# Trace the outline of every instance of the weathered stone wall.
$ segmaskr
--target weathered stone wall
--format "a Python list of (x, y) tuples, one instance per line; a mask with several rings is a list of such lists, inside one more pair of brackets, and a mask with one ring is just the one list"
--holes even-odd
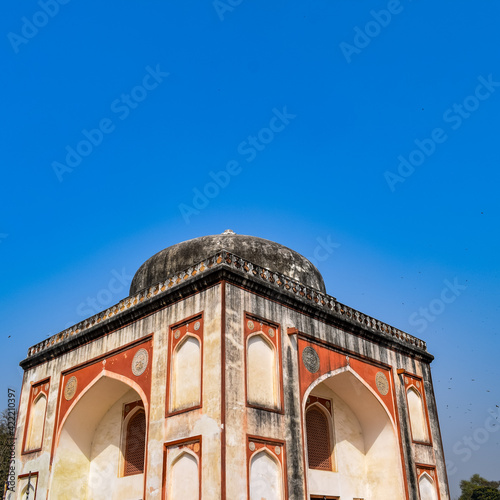
[[(306, 489), (306, 476), (304, 468), (299, 375), (297, 344), (297, 335), (287, 335), (287, 328), (293, 328), (312, 337), (336, 350), (352, 353), (360, 358), (390, 366), (393, 379), (397, 413), (393, 426), (397, 450), (396, 460), (401, 473), (393, 478), (394, 488), (399, 491), (408, 489), (410, 500), (418, 500), (418, 483), (416, 463), (436, 466), (441, 500), (449, 499), (440, 435), (428, 361), (419, 359), (419, 355), (411, 352), (405, 353), (403, 346), (396, 345), (392, 347), (383, 342), (377, 343), (363, 338), (362, 331), (350, 332), (333, 324), (329, 324), (232, 285), (227, 285), (226, 306), (227, 313), (226, 366), (226, 378), (227, 396), (226, 407), (227, 457), (228, 477), (234, 478), (228, 485), (228, 498), (242, 498), (241, 493), (246, 486), (248, 472), (245, 458), (246, 434), (286, 441), (288, 495), (290, 499), (304, 499)], [(245, 403), (244, 323), (245, 313), (250, 313), (281, 326), (282, 366), (284, 414), (247, 407)], [(428, 445), (413, 443), (408, 419), (405, 387), (399, 369), (423, 378), (432, 440)], [(372, 489), (375, 498), (379, 498), (385, 486)], [(374, 468), (385, 460), (382, 452), (373, 463)], [(376, 474), (372, 474), (371, 480), (374, 485), (377, 480)], [(386, 466), (395, 466), (387, 457)]]
[[(221, 348), (220, 343), (221, 320), (220, 313), (220, 289), (216, 286), (187, 298), (92, 342), (32, 368), (25, 372), (19, 410), (17, 434), (17, 475), (39, 470), (37, 498), (45, 498), (51, 481), (49, 474), (50, 455), (55, 435), (55, 426), (61, 376), (62, 372), (153, 333), (153, 355), (150, 361), (152, 378), (150, 400), (144, 404), (149, 408), (146, 492), (149, 499), (161, 498), (163, 467), (164, 443), (196, 435), (203, 436), (203, 466), (202, 481), (204, 485), (204, 499), (220, 499), (220, 428), (221, 422), (220, 389), (221, 372), (220, 363)], [(202, 408), (165, 418), (167, 367), (170, 326), (202, 311), (204, 315), (203, 350), (203, 383)], [(42, 450), (38, 452), (21, 455), (21, 448), (26, 420), (30, 385), (50, 376), (50, 386)], [(64, 472), (69, 481), (72, 475), (70, 462)], [(74, 472), (82, 476), (82, 464), (78, 463)]]
[[(367, 481), (366, 488), (373, 499), (380, 498), (384, 486), (377, 483), (384, 464), (400, 471), (389, 478), (391, 491), (396, 491), (404, 483), (410, 500), (418, 500), (418, 472), (415, 464), (435, 465), (442, 500), (448, 500), (447, 481), (429, 365), (430, 358), (419, 343), (415, 349), (404, 345), (411, 339), (408, 335), (398, 342), (398, 331), (392, 331), (393, 338), (362, 329), (358, 317), (355, 323), (318, 309), (291, 295), (284, 297), (281, 290), (269, 294), (270, 285), (262, 285), (261, 293), (242, 288), (252, 283), (243, 281), (241, 287), (230, 282), (214, 283), (190, 288), (190, 294), (179, 294), (173, 303), (150, 310), (142, 317), (70, 350), (60, 349), (56, 357), (28, 368), (25, 374), (18, 421), (18, 474), (39, 470), (37, 497), (57, 498), (57, 483), (49, 473), (51, 450), (58, 435), (55, 430), (62, 372), (153, 334), (150, 363), (151, 391), (144, 402), (148, 421), (148, 435), (145, 489), (147, 499), (162, 499), (165, 452), (166, 445), (170, 454), (166, 464), (174, 463), (174, 457), (187, 438), (201, 436), (191, 448), (200, 450), (184, 460), (178, 470), (192, 470), (198, 459), (202, 465), (200, 478), (204, 500), (224, 499), (221, 483), (226, 480), (225, 499), (246, 500), (249, 489), (249, 465), (256, 447), (267, 446), (270, 460), (286, 468), (283, 485), (290, 500), (303, 500), (314, 482), (321, 488), (327, 474), (315, 473), (312, 482), (304, 462), (305, 455), (302, 415), (304, 409), (304, 367), (300, 349), (305, 339), (314, 346), (324, 361), (327, 352), (341, 353), (344, 365), (350, 356), (361, 364), (383, 367), (388, 375), (393, 407), (387, 409), (388, 432), (395, 437), (399, 455), (379, 453), (380, 448), (374, 447), (370, 456), (364, 451), (363, 474)], [(169, 360), (174, 325), (203, 313), (202, 354), (202, 395), (200, 408), (169, 412), (167, 379), (172, 376)], [(277, 407), (264, 409), (257, 404), (247, 404), (246, 343), (245, 323), (247, 314), (274, 326), (270, 345), (278, 346), (278, 379), (267, 405)], [(24, 455), (20, 455), (31, 384), (49, 377), (50, 387), (42, 450)], [(430, 426), (431, 444), (413, 443), (406, 402), (405, 373), (421, 377)], [(342, 479), (338, 473), (336, 481), (351, 483), (350, 492), (355, 496), (363, 482), (354, 455), (345, 444), (335, 450), (337, 463), (349, 464), (349, 474)], [(331, 400), (336, 403), (338, 434), (352, 437), (351, 444), (356, 444), (356, 425), (349, 426), (347, 416), (352, 409), (332, 386)], [(101, 418), (88, 433), (111, 421), (118, 425), (119, 396), (108, 390), (108, 408), (103, 407)], [(91, 475), (100, 468), (90, 449), (86, 464), (67, 461), (65, 475), (70, 479), (85, 470)], [(181, 391), (198, 387), (184, 373), (181, 380), (170, 380)], [(109, 488), (108, 498), (124, 498), (120, 487)], [(108, 460), (119, 462), (115, 435), (113, 457)], [(59, 457), (56, 452), (52, 475), (57, 474)], [(83, 488), (80, 498), (93, 497)], [(106, 435), (99, 430), (97, 441), (102, 441)], [(365, 317), (372, 326), (375, 320)]]

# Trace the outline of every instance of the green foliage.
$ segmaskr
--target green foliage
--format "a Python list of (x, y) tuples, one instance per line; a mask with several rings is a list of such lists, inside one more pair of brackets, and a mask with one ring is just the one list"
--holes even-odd
[(500, 481), (489, 481), (483, 478), (478, 474), (474, 474), (469, 481), (463, 480), (460, 483), (462, 493), (458, 500), (500, 500)]

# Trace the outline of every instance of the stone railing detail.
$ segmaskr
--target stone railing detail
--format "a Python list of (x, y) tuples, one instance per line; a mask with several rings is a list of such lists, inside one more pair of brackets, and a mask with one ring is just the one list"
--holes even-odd
[(28, 358), (46, 349), (115, 316), (139, 303), (147, 301), (173, 287), (191, 279), (209, 269), (216, 267), (227, 267), (232, 268), (261, 280), (284, 291), (291, 293), (347, 319), (356, 324), (391, 336), (418, 348), (426, 350), (426, 343), (420, 339), (338, 302), (335, 298), (300, 283), (288, 277), (258, 266), (224, 250), (217, 254), (172, 276), (161, 282), (124, 299), (115, 305), (33, 346), (28, 349)]

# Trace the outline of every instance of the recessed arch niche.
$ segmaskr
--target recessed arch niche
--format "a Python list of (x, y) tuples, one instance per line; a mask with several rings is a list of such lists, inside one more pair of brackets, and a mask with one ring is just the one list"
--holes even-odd
[(438, 496), (435, 484), (433, 480), (430, 475), (425, 472), (420, 476), (419, 481), (419, 486), (420, 500), (438, 500)]
[(124, 381), (108, 376), (102, 376), (88, 387), (72, 407), (63, 422), (56, 443), (49, 492), (49, 499), (70, 498), (78, 498), (82, 500), (135, 500), (144, 496), (144, 473), (124, 476), (121, 469), (123, 462), (123, 409), (125, 404), (141, 400), (140, 394), (130, 385)]
[(169, 500), (183, 500), (187, 499), (198, 500), (200, 492), (199, 477), (199, 468), (198, 457), (187, 449), (183, 449), (171, 462), (169, 469), (168, 496)]
[(415, 387), (412, 386), (407, 389), (407, 398), (408, 410), (410, 421), (411, 432), (413, 440), (419, 442), (428, 442), (429, 438), (423, 400), (421, 394)]
[(270, 500), (283, 500), (284, 496), (283, 489), (283, 475), (280, 461), (270, 452), (266, 448), (262, 448), (253, 454), (250, 460), (249, 481), (250, 500), (259, 500), (263, 499)]
[(40, 393), (34, 400), (31, 408), (25, 447), (26, 451), (35, 450), (41, 448), (42, 446), (45, 418), (47, 403), (47, 398), (44, 393)]
[(172, 354), (170, 384), (171, 388), (170, 395), (170, 411), (173, 412), (193, 407), (198, 407), (201, 403), (202, 357), (201, 355), (202, 351), (200, 339), (194, 335), (186, 334), (175, 347)]
[[(331, 400), (333, 415), (331, 432), (334, 437), (333, 452), (335, 459), (335, 471), (319, 470), (308, 467), (308, 483), (309, 495), (340, 496), (350, 498), (370, 498), (374, 500), (404, 500), (403, 473), (395, 424), (386, 408), (365, 382), (349, 367), (323, 377), (306, 391), (303, 409), (305, 409), (307, 396), (314, 396)], [(305, 425), (304, 430), (307, 444), (307, 430)], [(306, 445), (306, 459), (309, 452)]]
[(247, 352), (246, 356), (247, 372), (246, 378), (247, 382), (247, 401), (251, 404), (268, 408), (277, 408), (279, 399), (278, 386), (277, 359), (277, 355), (275, 346), (266, 336), (263, 332), (258, 332), (247, 337)]

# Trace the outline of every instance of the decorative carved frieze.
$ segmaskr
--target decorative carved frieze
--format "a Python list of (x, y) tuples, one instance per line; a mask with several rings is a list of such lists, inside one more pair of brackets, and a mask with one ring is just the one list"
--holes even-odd
[(226, 267), (248, 275), (254, 279), (261, 280), (285, 293), (289, 293), (308, 301), (315, 305), (330, 311), (363, 328), (389, 335), (399, 340), (422, 350), (427, 350), (425, 342), (400, 330), (338, 302), (334, 297), (324, 294), (319, 291), (306, 286), (288, 277), (258, 266), (224, 250), (188, 268), (147, 289), (143, 290), (137, 294), (124, 299), (117, 304), (35, 345), (28, 350), (28, 358), (44, 350), (73, 336), (81, 334), (86, 330), (123, 312), (139, 303), (155, 300), (157, 296), (180, 284), (187, 282), (200, 274), (219, 267)]

